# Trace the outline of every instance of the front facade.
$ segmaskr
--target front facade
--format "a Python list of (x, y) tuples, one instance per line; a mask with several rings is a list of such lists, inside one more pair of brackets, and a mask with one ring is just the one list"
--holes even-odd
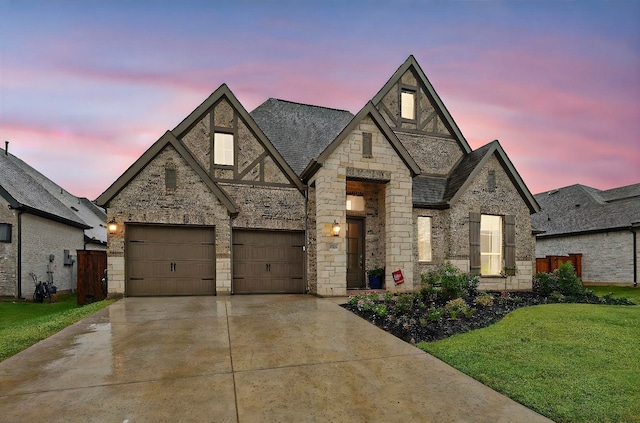
[(534, 258), (534, 241), (529, 214), (539, 208), (497, 140), (473, 152), (412, 55), (394, 74), (375, 97), (355, 115), (345, 111), (270, 99), (249, 114), (224, 84), (174, 129), (166, 133), (96, 201), (107, 208), (107, 220), (115, 226), (108, 243), (109, 290), (130, 295), (196, 295), (256, 293), (310, 293), (322, 296), (343, 296), (353, 289), (367, 288), (366, 270), (384, 268), (384, 288), (393, 291), (412, 290), (420, 285), (420, 274), (448, 260), (465, 271), (481, 275), (482, 288), (493, 289), (530, 289)]
[(532, 216), (534, 224), (541, 232), (536, 238), (536, 257), (543, 258), (547, 256), (565, 256), (569, 254), (582, 254), (582, 281), (587, 284), (637, 285), (640, 273), (638, 264), (640, 260), (640, 243), (638, 235), (640, 228), (640, 183), (602, 191), (584, 185), (574, 185), (541, 193), (535, 196), (541, 206), (541, 210)]

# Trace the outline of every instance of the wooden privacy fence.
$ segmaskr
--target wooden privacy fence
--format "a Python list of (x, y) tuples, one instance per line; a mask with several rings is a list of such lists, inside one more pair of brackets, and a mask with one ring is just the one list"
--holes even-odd
[(566, 262), (571, 262), (576, 271), (577, 277), (582, 278), (582, 254), (570, 254), (566, 256), (547, 256), (543, 258), (536, 258), (536, 273), (550, 273), (557, 269), (561, 265)]
[(104, 271), (107, 267), (107, 256), (106, 251), (92, 250), (77, 250), (77, 304), (82, 305), (102, 300), (107, 296), (103, 293), (101, 281), (104, 275)]

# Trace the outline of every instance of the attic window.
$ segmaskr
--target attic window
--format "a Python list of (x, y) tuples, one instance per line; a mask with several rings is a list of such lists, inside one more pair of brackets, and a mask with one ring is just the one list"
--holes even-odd
[(495, 171), (491, 170), (488, 173), (488, 191), (491, 192), (495, 192), (496, 188), (496, 184)]
[(214, 135), (214, 148), (213, 161), (214, 165), (233, 166), (234, 162), (234, 138), (233, 134), (216, 132)]
[(362, 156), (366, 158), (370, 158), (373, 157), (372, 154), (372, 134), (367, 132), (363, 132), (362, 137), (363, 135), (362, 144)]
[(415, 120), (416, 118), (415, 114), (416, 104), (416, 92), (408, 90), (401, 90), (401, 119)]
[(0, 242), (7, 243), (11, 243), (11, 233), (12, 225), (7, 223), (0, 223)]
[(165, 168), (165, 185), (167, 192), (174, 192), (177, 186), (177, 174), (176, 169), (172, 168)]

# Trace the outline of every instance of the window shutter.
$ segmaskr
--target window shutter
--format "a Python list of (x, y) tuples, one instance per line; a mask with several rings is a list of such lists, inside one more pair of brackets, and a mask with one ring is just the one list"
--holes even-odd
[(506, 270), (507, 275), (514, 275), (516, 266), (515, 247), (515, 216), (511, 215), (507, 215), (504, 217), (505, 233), (504, 238), (505, 246), (504, 244), (505, 264)]
[(480, 239), (480, 230), (481, 214), (477, 213), (471, 212), (469, 216), (469, 251), (470, 271), (471, 275), (480, 275), (481, 269)]

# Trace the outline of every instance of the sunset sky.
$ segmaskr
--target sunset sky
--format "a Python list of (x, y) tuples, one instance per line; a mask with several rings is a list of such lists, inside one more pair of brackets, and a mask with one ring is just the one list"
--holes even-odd
[(172, 129), (224, 82), (249, 112), (270, 97), (358, 112), (371, 99), (410, 54), (414, 55), (474, 150), (497, 138), (532, 192), (537, 193), (578, 183), (604, 189), (640, 182), (640, 0), (598, 1), (428, 1), (391, 0), (255, 1), (56, 1), (0, 0), (0, 147), (10, 140), (9, 150), (74, 195), (95, 199), (167, 130)]

